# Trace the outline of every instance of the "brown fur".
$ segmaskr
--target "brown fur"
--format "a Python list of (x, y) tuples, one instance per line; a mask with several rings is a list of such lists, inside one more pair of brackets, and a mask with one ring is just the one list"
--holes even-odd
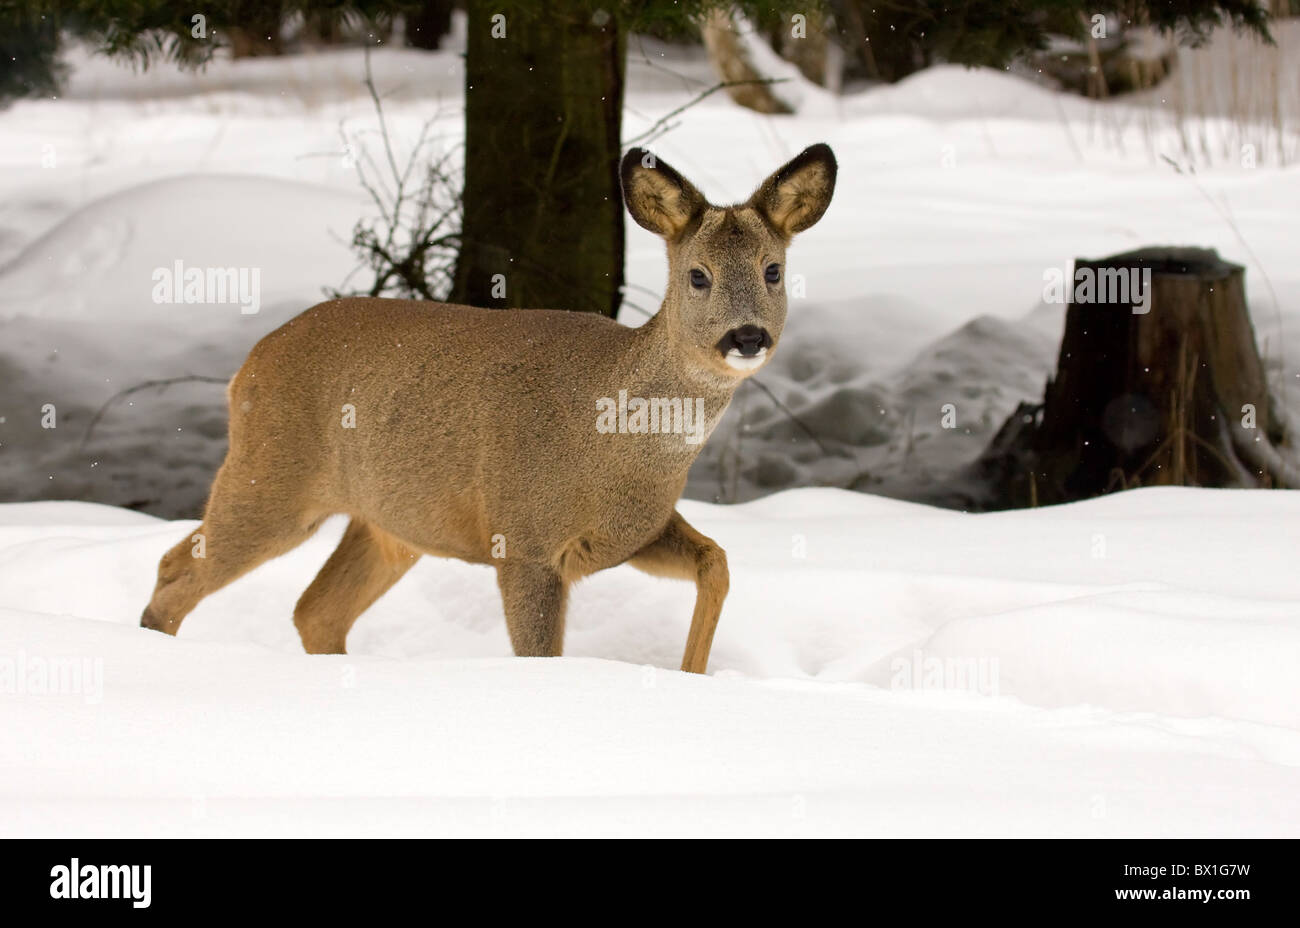
[[(662, 308), (655, 318), (636, 330), (596, 315), (542, 310), (498, 310), (375, 298), (342, 299), (317, 305), (259, 341), (229, 385), (230, 450), (213, 483), (201, 528), (207, 556), (193, 558), (189, 536), (163, 556), (142, 625), (172, 634), (202, 598), (309, 537), (333, 513), (352, 517), (343, 539), (297, 604), (293, 618), (308, 653), (342, 653), (351, 624), (425, 553), (495, 566), (513, 649), (519, 655), (560, 655), (568, 586), (581, 577), (626, 562), (653, 574), (693, 580), (698, 593), (682, 669), (703, 673), (729, 580), (724, 552), (673, 510), (701, 444), (688, 443), (684, 434), (601, 433), (596, 427), (598, 397), (703, 397), (709, 434), (747, 373), (730, 368), (716, 346), (725, 332), (750, 323), (768, 328), (775, 346), (785, 319), (785, 284), (766, 284), (763, 268), (783, 259), (789, 237), (819, 219), (833, 191), (835, 167), (829, 148), (815, 145), (773, 176), (743, 206), (715, 208), (674, 171), (634, 148), (623, 161), (624, 194), (634, 218), (668, 241), (670, 279)], [(706, 292), (690, 287), (691, 268), (707, 270), (712, 283)], [(346, 404), (355, 408), (355, 428), (343, 428)]]

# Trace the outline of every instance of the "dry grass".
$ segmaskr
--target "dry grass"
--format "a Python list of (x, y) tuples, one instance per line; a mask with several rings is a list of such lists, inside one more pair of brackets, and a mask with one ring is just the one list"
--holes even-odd
[(1151, 152), (1193, 166), (1224, 164), (1283, 166), (1300, 162), (1300, 18), (1275, 19), (1272, 29), (1278, 45), (1270, 46), (1256, 38), (1221, 30), (1205, 48), (1178, 48), (1173, 72), (1156, 87), (1128, 99), (1144, 111), (1140, 117)]

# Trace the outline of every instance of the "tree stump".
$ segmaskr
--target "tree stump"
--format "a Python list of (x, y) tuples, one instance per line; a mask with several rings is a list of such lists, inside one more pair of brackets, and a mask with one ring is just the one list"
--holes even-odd
[(1166, 484), (1201, 486), (1264, 486), (1293, 483), (1294, 470), (1273, 446), (1283, 439), (1282, 423), (1272, 404), (1245, 299), (1243, 267), (1222, 260), (1214, 250), (1180, 247), (1152, 247), (1097, 260), (1076, 259), (1074, 276), (1062, 283), (1070, 301), (1055, 375), (1048, 381), (1042, 405), (1023, 404), (1001, 429), (976, 467), (993, 485), (997, 508), (1072, 501), (1130, 487)]

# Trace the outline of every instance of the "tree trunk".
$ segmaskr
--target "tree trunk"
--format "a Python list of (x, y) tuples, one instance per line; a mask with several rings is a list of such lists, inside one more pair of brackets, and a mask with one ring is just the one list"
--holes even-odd
[(1258, 486), (1287, 481), (1286, 466), (1273, 444), (1282, 440), (1281, 422), (1274, 412), (1245, 299), (1243, 267), (1221, 260), (1213, 250), (1165, 247), (1144, 249), (1099, 260), (1077, 259), (1074, 279), (1064, 282), (1071, 298), (1056, 373), (1049, 381), (1041, 407), (1022, 406), (1003, 427), (979, 465), (999, 488), (999, 505), (1019, 506), (1072, 501), (1135, 486), (1167, 484), (1206, 486)]
[(740, 32), (741, 28), (752, 29), (742, 18), (728, 10), (712, 10), (701, 22), (701, 32), (712, 64), (720, 79), (727, 84), (726, 92), (737, 104), (764, 114), (788, 114), (793, 112), (792, 107), (774, 93), (771, 84), (759, 82), (774, 76), (762, 72)]
[(849, 0), (836, 7), (836, 19), (847, 47), (855, 56), (860, 63), (865, 74), (871, 80), (882, 80), (881, 74), (874, 57), (871, 46), (866, 24), (857, 0)]
[(466, 136), (463, 241), (457, 264), (452, 300), (490, 307), (560, 308), (614, 315), (621, 301), (624, 231), (618, 169), (624, 80), (625, 32), (613, 15), (584, 13), (559, 0), (531, 3), (469, 0), (466, 70)]
[(879, 5), (873, 0), (848, 0), (844, 5), (845, 20), (852, 32), (861, 34), (861, 45), (855, 38), (854, 44), (863, 58), (868, 76), (891, 83), (899, 81), (927, 65), (926, 56), (910, 36), (914, 12), (905, 5)]
[(405, 15), (405, 41), (408, 46), (430, 50), (437, 50), (443, 37), (450, 33), (454, 0), (423, 0), (419, 8)]
[(823, 87), (837, 87), (839, 79), (832, 79), (830, 53), (825, 21), (821, 12), (811, 8), (804, 16), (803, 25), (798, 33), (787, 17), (782, 19), (778, 47), (782, 58), (796, 65), (807, 80)]
[(283, 39), (281, 33), (286, 12), (283, 4), (278, 2), (241, 3), (232, 11), (231, 22), (239, 25), (231, 25), (225, 29), (232, 57), (240, 58), (283, 55)]

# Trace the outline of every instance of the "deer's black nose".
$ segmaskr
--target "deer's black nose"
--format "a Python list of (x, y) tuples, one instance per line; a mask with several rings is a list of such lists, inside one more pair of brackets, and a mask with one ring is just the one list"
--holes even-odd
[(724, 356), (734, 350), (744, 357), (752, 357), (772, 345), (772, 338), (766, 329), (755, 325), (744, 325), (726, 333), (719, 342), (717, 347)]

